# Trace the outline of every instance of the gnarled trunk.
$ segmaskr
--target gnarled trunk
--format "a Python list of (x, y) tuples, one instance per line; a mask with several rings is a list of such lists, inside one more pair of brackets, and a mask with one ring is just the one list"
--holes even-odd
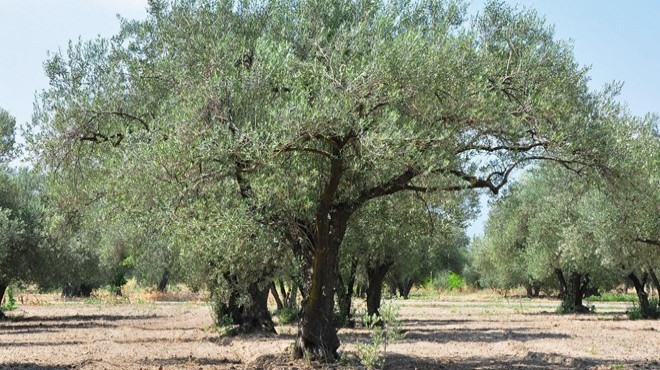
[(227, 316), (231, 321), (232, 324), (237, 326), (232, 330), (233, 334), (258, 332), (271, 333), (276, 333), (274, 324), (267, 305), (269, 291), (269, 287), (260, 288), (258, 283), (251, 283), (248, 287), (247, 293), (250, 299), (249, 305), (243, 305), (239, 304), (239, 296), (237, 291), (231, 291), (228, 301), (219, 305), (218, 312), (215, 313), (219, 316)]
[(382, 287), (385, 276), (393, 263), (391, 262), (386, 262), (373, 267), (367, 267), (368, 282), (367, 293), (367, 311), (369, 316), (376, 315), (380, 315), (379, 311), (382, 295)]
[(630, 272), (628, 277), (633, 284), (637, 295), (640, 307), (640, 311), (642, 318), (648, 318), (650, 313), (650, 306), (648, 298), (648, 294), (645, 290), (645, 286), (643, 282), (638, 278), (634, 272)]
[(337, 247), (327, 243), (326, 246), (317, 245), (314, 255), (312, 282), (309, 293), (302, 305), (302, 312), (294, 354), (294, 358), (302, 358), (307, 352), (314, 358), (328, 362), (333, 361), (338, 357), (337, 350), (340, 344), (334, 319), (334, 295), (337, 260)]

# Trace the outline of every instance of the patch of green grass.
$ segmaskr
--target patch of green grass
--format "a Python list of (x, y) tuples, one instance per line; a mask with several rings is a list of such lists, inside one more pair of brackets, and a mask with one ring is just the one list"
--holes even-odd
[(592, 296), (587, 299), (590, 302), (627, 302), (636, 301), (637, 299), (635, 294), (611, 293), (604, 293), (600, 296)]

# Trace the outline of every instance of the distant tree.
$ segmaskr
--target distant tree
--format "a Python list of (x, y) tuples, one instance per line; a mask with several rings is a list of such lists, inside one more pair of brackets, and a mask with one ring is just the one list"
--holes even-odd
[(14, 157), (16, 151), (15, 144), (15, 139), (16, 119), (8, 112), (0, 107), (0, 163), (5, 163)]
[(43, 205), (39, 177), (27, 170), (14, 171), (2, 166), (0, 170), (0, 302), (6, 290), (10, 283), (19, 282), (29, 283), (40, 282), (45, 272), (53, 268), (48, 263), (49, 249), (42, 235), (42, 223)]

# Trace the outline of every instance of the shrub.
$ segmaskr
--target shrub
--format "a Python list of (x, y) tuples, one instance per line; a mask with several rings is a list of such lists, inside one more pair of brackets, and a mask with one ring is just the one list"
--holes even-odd
[(291, 306), (285, 306), (275, 311), (274, 315), (278, 317), (278, 324), (289, 324), (294, 322), (298, 319), (300, 310), (297, 306), (289, 307)]
[(628, 316), (631, 320), (648, 319), (660, 319), (660, 302), (656, 299), (649, 299), (649, 308), (645, 313), (641, 308), (636, 301), (633, 301), (633, 306), (628, 312)]

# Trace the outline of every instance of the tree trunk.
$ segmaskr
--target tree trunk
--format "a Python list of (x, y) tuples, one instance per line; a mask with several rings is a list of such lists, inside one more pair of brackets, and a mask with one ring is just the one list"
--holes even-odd
[(286, 288), (283, 281), (281, 280), (279, 280), (279, 289), (280, 289), (279, 293), (280, 293), (282, 298), (285, 302), (289, 303), (289, 294), (291, 293), (287, 293)]
[(296, 308), (298, 303), (297, 304), (297, 300), (298, 292), (302, 290), (296, 287), (292, 287), (290, 291), (288, 305), (290, 309)]
[(526, 293), (527, 298), (532, 298), (533, 296), (533, 289), (531, 284), (527, 284), (525, 285)]
[(388, 285), (389, 297), (391, 299), (396, 297), (397, 295), (397, 288), (396, 284), (392, 281), (391, 281), (386, 285)]
[[(245, 305), (239, 304), (240, 299), (238, 292), (232, 289), (228, 301), (219, 304), (216, 314), (221, 321), (223, 316), (228, 317), (232, 324), (237, 326), (231, 330), (233, 334), (258, 332), (271, 333), (276, 333), (273, 321), (267, 306), (269, 290), (269, 287), (260, 288), (258, 283), (254, 282), (248, 285), (247, 293), (249, 297), (249, 305)], [(236, 277), (225, 272), (224, 276), (229, 283), (230, 288), (236, 282)]]
[(410, 279), (406, 279), (404, 280), (399, 285), (399, 291), (400, 295), (402, 298), (407, 300), (409, 298), (409, 294), (414, 284), (412, 280)]
[(169, 272), (166, 268), (157, 286), (157, 290), (162, 293), (166, 291), (169, 279)]
[(338, 276), (338, 289), (336, 289), (339, 308), (339, 321), (342, 326), (352, 327), (351, 314), (351, 309), (352, 297), (354, 293), (354, 289), (357, 267), (357, 261), (353, 260), (351, 264), (348, 279), (344, 285), (344, 283), (340, 273)]
[[(2, 302), (4, 297), (5, 292), (7, 288), (8, 284), (3, 282), (0, 282), (0, 306), (2, 306)], [(6, 318), (6, 317), (2, 311), (0, 309), (0, 319), (2, 319)]]
[(532, 282), (532, 297), (537, 298), (540, 296), (540, 285), (538, 282), (534, 282), (533, 284)]
[(561, 269), (555, 268), (557, 269), (554, 269), (556, 277), (557, 277), (559, 285), (559, 293), (558, 298), (563, 300), (566, 299), (568, 291), (568, 285)]
[(81, 298), (89, 298), (91, 295), (93, 289), (89, 286), (85, 284), (81, 284), (75, 287), (70, 284), (66, 284), (62, 289), (61, 297), (66, 298), (72, 298), (76, 297)]
[(276, 301), (277, 309), (278, 310), (284, 309), (283, 308), (284, 306), (282, 300), (281, 300), (277, 290), (274, 282), (271, 282), (270, 287), (270, 291), (273, 296), (274, 300)]
[(257, 331), (276, 334), (275, 327), (270, 313), (268, 309), (268, 303), (269, 287), (260, 288), (257, 283), (251, 283), (248, 288), (248, 293), (250, 296), (251, 304), (247, 306), (243, 306), (241, 317), (239, 321), (240, 329), (242, 333), (248, 333)]
[(393, 263), (391, 261), (377, 266), (367, 268), (368, 281), (367, 294), (367, 312), (369, 316), (380, 315), (379, 311), (382, 295), (382, 287), (385, 276)]
[(309, 293), (302, 305), (301, 318), (294, 353), (294, 358), (303, 358), (307, 353), (316, 359), (326, 362), (332, 362), (338, 357), (337, 350), (340, 344), (334, 321), (334, 292), (335, 286), (338, 246), (327, 243), (319, 243), (316, 247), (313, 259), (312, 282)]
[(660, 302), (660, 282), (658, 278), (653, 269), (649, 268), (649, 274), (653, 283), (655, 287), (656, 293), (658, 295), (658, 299)]
[(645, 287), (642, 281), (638, 278), (634, 272), (632, 272), (627, 276), (632, 282), (636, 292), (640, 306), (640, 310), (641, 316), (645, 319), (649, 317), (650, 311), (650, 306), (648, 298), (648, 294), (645, 290)]
[(570, 308), (569, 312), (580, 313), (588, 313), (589, 309), (583, 305), (583, 298), (589, 283), (589, 278), (579, 273), (573, 272), (570, 277), (569, 282), (566, 287), (567, 291), (563, 300), (566, 308)]

